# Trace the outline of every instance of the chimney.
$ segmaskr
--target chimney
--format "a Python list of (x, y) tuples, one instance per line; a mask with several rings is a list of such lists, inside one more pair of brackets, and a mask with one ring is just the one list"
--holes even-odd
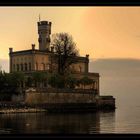
[(9, 53), (12, 53), (13, 52), (13, 48), (9, 48)]
[(89, 54), (86, 54), (86, 58), (89, 58)]
[(35, 50), (35, 44), (32, 44), (32, 50)]

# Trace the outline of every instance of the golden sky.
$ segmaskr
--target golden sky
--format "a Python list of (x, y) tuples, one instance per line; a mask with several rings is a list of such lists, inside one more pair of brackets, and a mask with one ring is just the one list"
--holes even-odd
[(47, 20), (52, 22), (52, 33), (62, 32), (66, 32), (70, 33), (73, 37), (76, 43), (81, 55), (90, 54), (90, 58), (136, 58), (140, 59), (140, 7), (102, 7), (96, 7), (91, 7), (0, 7), (0, 59), (8, 59), (8, 55), (9, 47), (13, 47), (15, 51), (19, 50), (30, 49), (32, 43), (36, 43), (36, 48), (38, 48), (38, 41), (37, 24), (39, 13), (41, 16), (41, 20)]

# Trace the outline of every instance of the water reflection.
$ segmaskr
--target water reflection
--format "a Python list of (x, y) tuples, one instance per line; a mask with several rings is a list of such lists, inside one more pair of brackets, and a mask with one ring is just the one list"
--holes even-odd
[(30, 113), (10, 114), (1, 114), (0, 117), (1, 122), (0, 123), (0, 133), (32, 133), (51, 134), (56, 134), (54, 133), (61, 134), (87, 134), (100, 133), (100, 132), (105, 130), (105, 126), (108, 124), (110, 124), (110, 130), (113, 130), (114, 125), (113, 124), (115, 119), (114, 114), (114, 113), (103, 113), (97, 112), (99, 113), (90, 113), (70, 114), (57, 114), (37, 113)]
[(103, 112), (101, 113), (100, 114), (100, 133), (116, 133), (115, 130), (115, 123), (116, 125), (115, 119), (116, 121), (115, 116), (115, 112)]

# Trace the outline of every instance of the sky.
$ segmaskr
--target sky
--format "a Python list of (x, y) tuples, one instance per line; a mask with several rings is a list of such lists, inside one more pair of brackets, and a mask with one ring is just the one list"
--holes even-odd
[(108, 7), (104, 6), (100, 7), (95, 6), (91, 7), (85, 7), (87, 6), (83, 7), (0, 7), (0, 59), (9, 59), (8, 55), (9, 47), (13, 47), (14, 51), (21, 50), (30, 49), (32, 43), (36, 43), (36, 48), (38, 48), (38, 43), (37, 22), (39, 19), (39, 13), (41, 16), (41, 20), (47, 20), (52, 22), (52, 33), (67, 32), (72, 35), (74, 40), (76, 43), (80, 53), (83, 57), (84, 55), (89, 54), (91, 59), (106, 58), (131, 58), (140, 59), (139, 51), (140, 53), (140, 7), (116, 7), (112, 6)]

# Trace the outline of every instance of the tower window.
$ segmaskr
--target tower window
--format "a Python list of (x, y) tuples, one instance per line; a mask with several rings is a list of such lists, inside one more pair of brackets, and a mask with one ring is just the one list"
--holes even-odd
[(43, 40), (40, 38), (37, 40), (40, 42)]
[(50, 42), (50, 38), (46, 38), (46, 42)]
[(44, 57), (42, 57), (42, 61), (44, 62)]
[(75, 68), (73, 64), (72, 67), (72, 71), (75, 71)]

